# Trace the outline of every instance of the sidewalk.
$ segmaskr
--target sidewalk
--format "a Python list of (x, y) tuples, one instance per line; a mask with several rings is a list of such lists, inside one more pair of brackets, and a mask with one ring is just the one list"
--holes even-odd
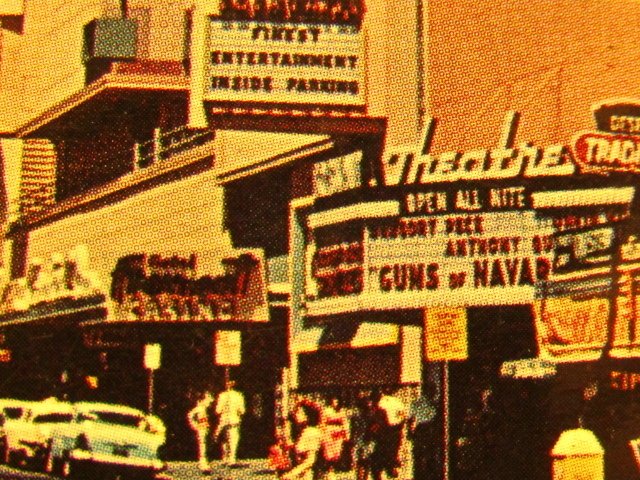
[[(211, 463), (212, 473), (208, 475), (203, 475), (198, 468), (197, 462), (169, 462), (169, 469), (158, 476), (158, 480), (203, 480), (207, 479), (212, 480), (238, 480), (253, 479), (276, 480), (276, 475), (270, 470), (266, 459), (244, 459), (239, 461), (239, 465), (232, 467), (228, 467), (222, 464), (220, 460), (215, 460)], [(336, 475), (336, 480), (355, 480), (355, 473), (351, 472), (338, 472)]]

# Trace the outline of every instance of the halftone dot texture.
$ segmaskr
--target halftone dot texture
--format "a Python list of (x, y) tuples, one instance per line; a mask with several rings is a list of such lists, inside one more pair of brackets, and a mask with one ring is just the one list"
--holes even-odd
[[(135, 143), (149, 143), (158, 124), (166, 131), (187, 122), (187, 83), (183, 64), (185, 12), (193, 1), (129, 0), (129, 15), (139, 20), (139, 61), (109, 67), (130, 79), (141, 94), (113, 92), (93, 98), (82, 56), (82, 27), (96, 17), (119, 15), (119, 1), (26, 0), (21, 25), (15, 18), (3, 20), (0, 76), (0, 130), (48, 139), (47, 156), (57, 156), (55, 190), (33, 144), (27, 146), (22, 176), (20, 151), (2, 143), (6, 197), (5, 213), (47, 211), (56, 192), (60, 213), (30, 227), (25, 249), (5, 247), (4, 264), (9, 267), (12, 255), (23, 255), (25, 263), (69, 251), (81, 243), (89, 247), (91, 268), (100, 275), (107, 291), (117, 259), (133, 253), (198, 254), (198, 270), (215, 275), (222, 274), (221, 258), (232, 254), (235, 246), (264, 248), (270, 259), (288, 254), (289, 199), (311, 193), (309, 164), (256, 172), (253, 178), (219, 186), (216, 170), (204, 166), (192, 175), (170, 175), (145, 183), (143, 171), (132, 175)], [(640, 18), (640, 2), (629, 0), (420, 0), (370, 0), (365, 13), (367, 113), (388, 120), (387, 146), (416, 143), (422, 112), (439, 120), (431, 153), (497, 148), (506, 111), (514, 110), (522, 114), (514, 146), (528, 143), (541, 148), (557, 145), (571, 147), (575, 133), (596, 128), (590, 108), (595, 102), (616, 97), (640, 98), (640, 36), (635, 35)], [(510, 342), (535, 357), (541, 340), (559, 349), (576, 344), (598, 347), (612, 337), (628, 344), (638, 338), (635, 293), (636, 277), (627, 271), (620, 273), (620, 298), (610, 302), (606, 263), (586, 297), (560, 297), (513, 307), (479, 309), (453, 319), (451, 343), (459, 345), (461, 332), (466, 335), (473, 358), (453, 367), (452, 461), (463, 459), (466, 396), (491, 397), (483, 387), (499, 390), (496, 364), (490, 377), (483, 359), (497, 353), (493, 335), (503, 335), (500, 349)], [(422, 347), (409, 349), (422, 322), (413, 318), (414, 328), (395, 325), (407, 321), (397, 309), (388, 310), (387, 324), (357, 328), (350, 325), (322, 325), (322, 333), (309, 329), (313, 352), (320, 345), (332, 347), (327, 352), (302, 354), (300, 377), (308, 382), (308, 389), (325, 392), (328, 385), (352, 395), (361, 386), (378, 382), (399, 385), (401, 376), (420, 383)], [(517, 284), (525, 287), (542, 276), (548, 264), (537, 262), (549, 231), (525, 236), (516, 217), (493, 215), (492, 236), (481, 230), (465, 231), (463, 213), (461, 231), (442, 236), (442, 248), (436, 253), (441, 271), (453, 263), (468, 261), (468, 285), (476, 284), (454, 300), (443, 298), (441, 304), (497, 306), (513, 304), (508, 292), (501, 298), (495, 292)], [(590, 210), (590, 190), (571, 193), (577, 187), (560, 176), (555, 183), (541, 182), (540, 190), (566, 191), (578, 211), (548, 216), (554, 234), (589, 227), (593, 233), (560, 245), (560, 260), (575, 261), (571, 255), (582, 252), (606, 255), (607, 223), (618, 214), (624, 220), (628, 213), (603, 201)], [(189, 405), (183, 391), (220, 388), (221, 371), (211, 366), (211, 331), (194, 331), (195, 340), (185, 347), (193, 356), (163, 380), (181, 401), (165, 420), (182, 448), (175, 455), (194, 455), (195, 440), (181, 418)], [(318, 131), (297, 131), (294, 119), (279, 136), (231, 135), (211, 148), (217, 166), (224, 164), (228, 173), (300, 148), (287, 133), (326, 134), (326, 121), (318, 116)], [(512, 406), (526, 400), (538, 414), (557, 390), (532, 390), (524, 380), (520, 391), (513, 389), (496, 415), (513, 422), (505, 431), (484, 423), (487, 447), (523, 451), (536, 420)], [(621, 467), (614, 467), (611, 479), (638, 473), (626, 442), (640, 433), (610, 418), (612, 427), (599, 425), (608, 436), (604, 446)], [(245, 390), (263, 380), (260, 368), (282, 352), (270, 350), (270, 338), (253, 335), (246, 342), (256, 347), (254, 372), (236, 371)], [(8, 390), (48, 394), (25, 362), (4, 384)], [(144, 375), (131, 359), (129, 374), (123, 367), (122, 393), (145, 387)], [(424, 282), (419, 272), (393, 268), (382, 277), (397, 288), (413, 273), (415, 283)], [(61, 346), (44, 342), (39, 366), (51, 363), (52, 378)], [(77, 370), (95, 391), (105, 382), (91, 367)], [(410, 478), (411, 457), (408, 442), (402, 445), (402, 478)], [(521, 478), (551, 478), (547, 462), (542, 475), (520, 466), (514, 470)], [(171, 84), (164, 94), (145, 94), (145, 81)], [(592, 180), (587, 187), (620, 188), (608, 175)], [(400, 395), (407, 405), (418, 393), (414, 384), (402, 388)], [(610, 325), (612, 306), (628, 323)], [(557, 437), (550, 436), (537, 453), (547, 455)], [(596, 417), (594, 403), (586, 402), (582, 418)], [(616, 376), (613, 383), (629, 390), (633, 380)], [(247, 472), (242, 468), (223, 473), (230, 478), (244, 478)], [(461, 182), (445, 187), (451, 196), (468, 185)], [(285, 320), (270, 328), (285, 338)], [(245, 446), (257, 442), (250, 431), (243, 432)], [(359, 120), (353, 117), (345, 130), (358, 131)], [(576, 427), (567, 420), (571, 413), (557, 421), (563, 428)], [(415, 6), (419, 5), (425, 22), (419, 27)], [(144, 324), (130, 335), (146, 337)], [(392, 266), (403, 264), (402, 255), (387, 262)], [(9, 387), (19, 377), (25, 388)], [(550, 263), (559, 260), (553, 252), (546, 252)], [(468, 396), (461, 379), (469, 380)], [(483, 178), (472, 185), (484, 188)], [(453, 278), (441, 277), (446, 287)]]

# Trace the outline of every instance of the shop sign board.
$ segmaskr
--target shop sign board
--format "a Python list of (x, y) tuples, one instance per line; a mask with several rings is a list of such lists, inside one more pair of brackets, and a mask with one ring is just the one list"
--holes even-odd
[(580, 132), (574, 136), (573, 149), (576, 160), (583, 170), (589, 172), (607, 173), (613, 171), (632, 172), (636, 173), (640, 172), (640, 104), (639, 100), (621, 99), (615, 99), (595, 104), (593, 109), (597, 130)]
[(613, 370), (609, 372), (609, 387), (614, 390), (625, 391), (635, 391), (640, 389), (640, 373), (631, 371)]
[(90, 305), (103, 304), (106, 298), (104, 285), (96, 271), (90, 268), (88, 249), (86, 245), (77, 245), (65, 253), (57, 252), (52, 253), (48, 259), (36, 258), (30, 258), (27, 267), (27, 272), (24, 277), (12, 280), (3, 287), (2, 296), (3, 300), (0, 304), (0, 315), (25, 314), (30, 312), (35, 314), (39, 312), (54, 313), (58, 310), (70, 309), (78, 305), (86, 306)]
[(227, 366), (237, 366), (241, 364), (242, 351), (241, 346), (241, 332), (236, 330), (219, 330), (214, 333), (214, 353), (215, 351), (214, 362), (216, 365)]
[(615, 134), (604, 132), (582, 132), (574, 138), (574, 150), (576, 159), (581, 167), (588, 171), (598, 171), (602, 173), (610, 171), (617, 171), (640, 172), (640, 136), (631, 134)]
[(362, 150), (316, 163), (313, 165), (313, 192), (316, 197), (323, 197), (358, 188), (361, 186), (361, 165), (363, 154)]
[(425, 314), (425, 326), (424, 330), (425, 338), (425, 356), (428, 361), (447, 361), (466, 360), (468, 356), (467, 325), (467, 313), (465, 308), (457, 307), (431, 307), (426, 309)]
[(220, 259), (225, 273), (217, 275), (206, 274), (202, 275), (197, 272), (197, 255), (193, 253), (184, 256), (138, 253), (128, 255), (119, 259), (112, 273), (111, 293), (115, 306), (113, 314), (114, 319), (172, 321), (181, 320), (226, 321), (265, 321), (269, 320), (264, 262), (262, 251), (237, 251), (236, 255)]
[[(595, 360), (600, 358), (603, 347), (608, 343), (612, 346), (611, 356), (618, 357), (637, 356), (639, 351), (637, 339), (640, 338), (640, 325), (638, 313), (638, 292), (640, 292), (640, 263), (638, 259), (626, 260), (623, 256), (619, 263), (602, 267), (595, 267), (576, 270), (563, 275), (559, 275), (551, 281), (538, 286), (537, 298), (533, 304), (533, 309), (541, 357), (562, 361), (576, 361)], [(636, 240), (631, 236), (624, 240), (623, 250), (633, 248), (625, 245), (633, 242), (636, 248), (640, 246)], [(613, 308), (615, 313), (615, 323), (611, 329), (609, 325)], [(614, 274), (617, 279), (617, 286), (613, 283)]]
[(365, 33), (358, 25), (322, 23), (302, 23), (265, 20), (234, 20), (214, 16), (209, 19), (208, 43), (206, 50), (205, 87), (204, 100), (237, 104), (270, 105), (365, 106)]
[(622, 134), (640, 134), (640, 102), (638, 99), (620, 98), (616, 98), (596, 103), (592, 108), (597, 130), (599, 131)]
[(500, 376), (517, 379), (542, 379), (552, 377), (557, 373), (557, 368), (555, 363), (541, 358), (528, 358), (526, 359), (513, 360), (503, 362), (500, 369)]

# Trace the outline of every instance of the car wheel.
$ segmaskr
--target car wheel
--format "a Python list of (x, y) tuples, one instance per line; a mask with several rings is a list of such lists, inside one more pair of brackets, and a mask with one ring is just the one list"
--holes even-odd
[(53, 454), (52, 443), (51, 439), (47, 444), (47, 446), (44, 452), (44, 456), (43, 460), (42, 469), (44, 472), (49, 474), (56, 473), (57, 468), (56, 467), (56, 460)]
[(19, 466), (20, 462), (19, 460), (19, 456), (18, 452), (14, 451), (9, 447), (7, 445), (6, 454), (6, 464), (12, 466)]
[(62, 464), (60, 473), (63, 478), (70, 479), (86, 480), (82, 472), (83, 468), (81, 463), (71, 458), (67, 455), (63, 461)]

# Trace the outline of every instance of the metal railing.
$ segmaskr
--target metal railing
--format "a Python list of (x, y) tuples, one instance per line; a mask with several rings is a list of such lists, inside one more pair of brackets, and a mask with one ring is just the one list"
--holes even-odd
[[(163, 132), (158, 128), (154, 129), (152, 139), (148, 141), (134, 144), (133, 149), (133, 172), (138, 171), (151, 166), (160, 161), (166, 160), (178, 154), (211, 141), (215, 135), (212, 129), (195, 129), (181, 126), (175, 129)], [(23, 172), (17, 197), (7, 202), (6, 223), (18, 222), (22, 216), (39, 212), (56, 203), (56, 184), (44, 184), (39, 186), (33, 185), (26, 188), (23, 184), (24, 176)], [(127, 163), (131, 161), (131, 148), (126, 148), (119, 152), (111, 152), (112, 156), (118, 156), (118, 165), (122, 155)]]
[(214, 138), (214, 132), (209, 129), (195, 129), (182, 126), (172, 130), (163, 133), (159, 128), (154, 129), (152, 139), (146, 142), (134, 144), (134, 171), (139, 169), (146, 168), (160, 161), (165, 160), (173, 156), (190, 149), (204, 144)]

